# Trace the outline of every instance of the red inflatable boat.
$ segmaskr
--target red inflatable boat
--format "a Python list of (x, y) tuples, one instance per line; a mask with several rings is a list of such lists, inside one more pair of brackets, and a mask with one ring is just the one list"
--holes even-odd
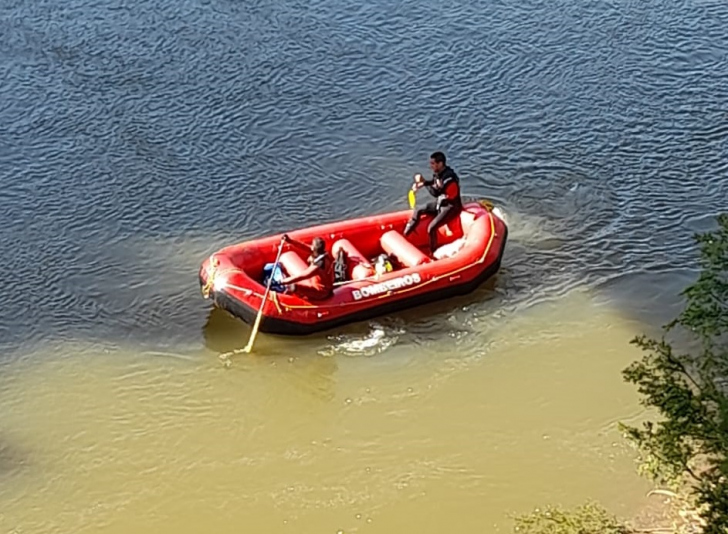
[[(335, 257), (341, 248), (347, 253), (347, 278), (336, 285), (332, 296), (325, 300), (309, 301), (295, 295), (269, 291), (263, 310), (259, 331), (278, 334), (303, 335), (362, 320), (440, 299), (471, 292), (498, 271), (506, 243), (508, 231), (506, 224), (495, 212), (488, 201), (466, 202), (459, 218), (439, 229), (438, 248), (430, 257), (426, 228), (432, 217), (423, 215), (415, 231), (405, 238), (402, 233), (412, 212), (407, 210), (330, 223), (288, 232), (290, 238), (308, 244), (316, 236), (324, 237), (328, 249)], [(198, 274), (203, 296), (212, 300), (214, 304), (250, 324), (254, 323), (263, 299), (266, 287), (263, 282), (265, 266), (275, 262), (281, 243), (282, 233), (244, 242), (220, 250), (204, 261)], [(299, 248), (285, 243), (278, 264), (287, 275), (296, 275), (307, 267), (305, 257), (299, 254)], [(391, 258), (395, 269), (380, 274), (375, 271), (374, 258), (385, 253)]]

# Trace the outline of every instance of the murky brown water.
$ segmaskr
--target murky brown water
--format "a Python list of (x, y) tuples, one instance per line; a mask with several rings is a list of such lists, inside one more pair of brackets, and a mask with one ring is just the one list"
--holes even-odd
[[(497, 332), (479, 354), (464, 359), (458, 353), (456, 336), (447, 351), (441, 342), (389, 348), (387, 356), (323, 355), (280, 347), (280, 357), (236, 355), (230, 368), (221, 365), (212, 351), (140, 354), (123, 348), (105, 353), (88, 346), (58, 343), (4, 368), (0, 391), (2, 438), (3, 442), (0, 529), (4, 532), (349, 532), (445, 532), (455, 525), (466, 531), (510, 532), (510, 515), (549, 503), (576, 504), (590, 497), (626, 516), (640, 507), (649, 485), (635, 474), (633, 456), (614, 425), (640, 415), (634, 390), (620, 380), (619, 372), (636, 354), (626, 343), (641, 327), (583, 292), (574, 292), (556, 302), (539, 305), (520, 315), (502, 320)], [(353, 336), (348, 341), (352, 350), (367, 340)]]

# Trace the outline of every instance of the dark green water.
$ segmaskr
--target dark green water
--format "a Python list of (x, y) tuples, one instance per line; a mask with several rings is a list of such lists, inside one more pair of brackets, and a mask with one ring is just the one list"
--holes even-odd
[(505, 206), (514, 228), (499, 297), (483, 304), (485, 310), (520, 309), (542, 296), (576, 285), (611, 286), (635, 277), (676, 272), (691, 267), (691, 232), (711, 225), (710, 217), (727, 204), (728, 9), (722, 2), (527, 2), (453, 3), (223, 2), (5, 2), (0, 9), (0, 197), (1, 253), (6, 259), (0, 327), (6, 351), (23, 343), (58, 338), (157, 343), (159, 339), (185, 341), (200, 337), (209, 309), (198, 297), (195, 276), (200, 260), (216, 248), (254, 235), (405, 206), (405, 190), (413, 171), (425, 171), (430, 151), (443, 149), (463, 179), (465, 192), (490, 196)]

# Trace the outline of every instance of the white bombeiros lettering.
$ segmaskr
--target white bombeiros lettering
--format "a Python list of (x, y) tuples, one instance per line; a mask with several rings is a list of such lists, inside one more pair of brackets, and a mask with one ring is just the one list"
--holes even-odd
[(421, 276), (417, 273), (413, 273), (407, 275), (389, 280), (385, 282), (377, 283), (362, 287), (357, 290), (353, 290), (352, 293), (354, 300), (361, 300), (361, 299), (379, 295), (388, 292), (417, 284), (421, 282)]

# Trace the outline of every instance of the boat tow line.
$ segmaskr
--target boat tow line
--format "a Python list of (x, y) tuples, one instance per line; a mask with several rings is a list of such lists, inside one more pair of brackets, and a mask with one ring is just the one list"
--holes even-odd
[(237, 290), (247, 295), (254, 293), (250, 289), (239, 287), (231, 284), (224, 279), (223, 275), (232, 272), (243, 272), (238, 268), (230, 268), (222, 270), (217, 270), (221, 261), (212, 254), (209, 259), (209, 263), (210, 267), (207, 272), (207, 281), (201, 289), (202, 294), (205, 299), (209, 298), (211, 292), (215, 289), (217, 284), (229, 288)]

